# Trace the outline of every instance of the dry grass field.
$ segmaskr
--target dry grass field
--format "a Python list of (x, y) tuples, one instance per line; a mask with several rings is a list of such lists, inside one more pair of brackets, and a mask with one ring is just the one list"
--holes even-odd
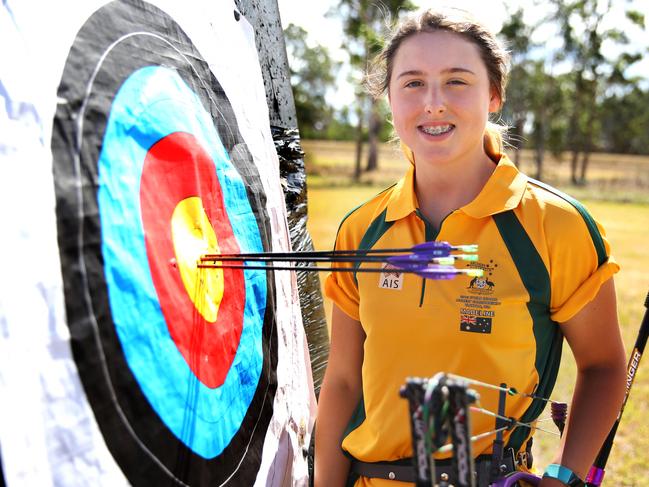
[[(569, 162), (547, 159), (545, 171), (545, 181), (580, 199), (590, 211), (605, 227), (615, 255), (622, 268), (616, 279), (620, 321), (627, 352), (631, 351), (644, 311), (643, 303), (649, 289), (649, 256), (647, 240), (649, 236), (649, 158), (642, 157), (593, 154), (589, 175), (589, 184), (584, 187), (569, 186)], [(380, 152), (380, 170), (374, 174), (364, 175), (360, 184), (351, 184), (354, 150), (352, 143), (321, 141), (304, 141), (308, 179), (309, 229), (317, 249), (330, 249), (340, 221), (348, 211), (391, 184), (401, 176), (407, 164), (392, 146), (383, 145)], [(607, 485), (626, 486), (649, 486), (649, 362), (640, 365), (633, 388), (607, 469)], [(575, 376), (575, 367), (570, 351), (566, 346), (558, 382), (552, 398), (566, 401), (570, 398)], [(535, 437), (535, 449), (537, 465), (544, 466), (549, 462), (557, 441), (554, 437), (538, 433)], [(521, 167), (527, 174), (534, 174), (530, 153), (523, 152)], [(330, 303), (326, 303), (327, 317), (330, 312)]]

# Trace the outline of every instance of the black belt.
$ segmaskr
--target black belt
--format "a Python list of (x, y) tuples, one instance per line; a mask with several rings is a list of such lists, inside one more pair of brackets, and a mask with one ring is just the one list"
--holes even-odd
[[(416, 482), (416, 477), (412, 459), (408, 458), (392, 462), (362, 462), (357, 460), (353, 460), (351, 466), (351, 472), (364, 477), (399, 481), (412, 483)], [(491, 477), (491, 455), (483, 455), (475, 459), (475, 470), (476, 482), (479, 487), (490, 485)], [(435, 461), (435, 467), (436, 481), (439, 482), (443, 480), (447, 482), (453, 483), (457, 481), (453, 467), (450, 460)], [(515, 461), (510, 449), (504, 456), (500, 471), (501, 475), (505, 475), (516, 470)]]

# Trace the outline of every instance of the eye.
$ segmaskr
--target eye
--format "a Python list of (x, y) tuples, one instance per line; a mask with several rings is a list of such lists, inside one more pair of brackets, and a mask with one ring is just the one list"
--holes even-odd
[(409, 88), (413, 88), (422, 86), (424, 84), (419, 80), (413, 80), (406, 82), (404, 85), (404, 87)]
[(454, 85), (467, 85), (468, 83), (461, 79), (452, 79), (448, 81), (447, 84)]

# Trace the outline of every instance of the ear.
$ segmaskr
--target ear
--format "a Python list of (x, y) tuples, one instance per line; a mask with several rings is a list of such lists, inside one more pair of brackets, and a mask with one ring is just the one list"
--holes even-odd
[(491, 92), (491, 96), (489, 104), (489, 113), (494, 113), (499, 111), (502, 107), (502, 102), (501, 98), (496, 91), (497, 90), (492, 89)]

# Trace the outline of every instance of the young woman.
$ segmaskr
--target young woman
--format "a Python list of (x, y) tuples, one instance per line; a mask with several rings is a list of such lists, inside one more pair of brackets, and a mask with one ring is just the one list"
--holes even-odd
[[(335, 249), (402, 248), (433, 239), (458, 244), (479, 244), (479, 262), (470, 264), (485, 270), (484, 280), (425, 281), (413, 275), (386, 275), (366, 273), (333, 273), (326, 282), (326, 292), (334, 302), (329, 363), (321, 392), (316, 437), (315, 486), (332, 487), (356, 479), (356, 486), (399, 486), (402, 481), (391, 466), (407, 463), (412, 454), (407, 404), (397, 393), (408, 376), (429, 377), (443, 370), (548, 398), (555, 382), (564, 336), (576, 359), (578, 373), (568, 424), (553, 462), (583, 480), (621, 405), (625, 380), (625, 355), (618, 328), (613, 275), (618, 269), (601, 228), (577, 201), (523, 175), (502, 152), (500, 135), (488, 121), (489, 114), (499, 110), (504, 100), (508, 57), (493, 35), (467, 16), (429, 11), (400, 25), (382, 52), (383, 77), (373, 78), (379, 92), (387, 92), (394, 127), (411, 166), (403, 179), (350, 213), (341, 224)], [(527, 422), (537, 419), (546, 403), (514, 395), (507, 400), (506, 415)], [(516, 428), (504, 435), (509, 455), (521, 460), (514, 468), (525, 469), (524, 455), (532, 434), (528, 428)], [(494, 436), (474, 442), (478, 468), (489, 459)], [(494, 418), (474, 413), (472, 417), (473, 435), (494, 429)], [(482, 406), (497, 411), (497, 392), (480, 390)], [(565, 485), (550, 471), (540, 485)]]

